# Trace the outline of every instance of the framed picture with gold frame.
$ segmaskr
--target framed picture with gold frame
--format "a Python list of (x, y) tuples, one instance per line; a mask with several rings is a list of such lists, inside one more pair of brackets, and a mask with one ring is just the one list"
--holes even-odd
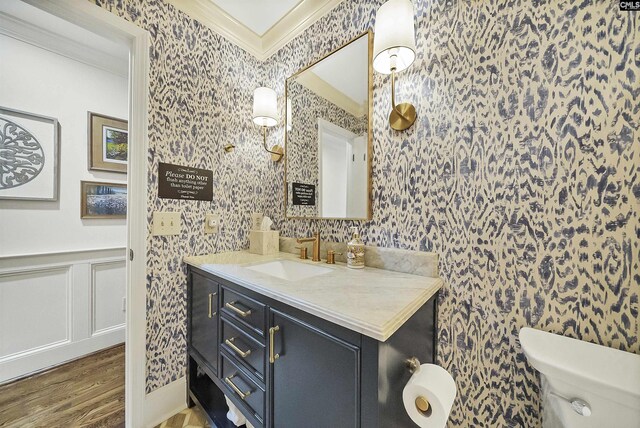
[(127, 206), (127, 188), (126, 184), (120, 183), (94, 182), (90, 181), (81, 181), (81, 219), (121, 219), (126, 218)]
[(105, 171), (127, 173), (128, 149), (128, 121), (92, 112), (88, 112), (88, 123), (89, 169)]

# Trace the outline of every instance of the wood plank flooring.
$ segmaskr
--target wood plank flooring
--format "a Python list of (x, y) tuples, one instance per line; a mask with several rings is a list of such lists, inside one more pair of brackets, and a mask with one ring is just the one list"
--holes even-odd
[(124, 383), (125, 369), (124, 345), (119, 345), (27, 378), (0, 386), (0, 427), (5, 428), (71, 427), (112, 428), (124, 427)]

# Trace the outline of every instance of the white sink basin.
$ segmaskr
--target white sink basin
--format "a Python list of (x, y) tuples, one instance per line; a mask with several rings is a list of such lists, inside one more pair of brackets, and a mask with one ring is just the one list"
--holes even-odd
[(318, 266), (287, 260), (274, 260), (276, 261), (267, 262), (246, 267), (247, 269), (262, 273), (282, 279), (290, 281), (297, 281), (324, 274), (331, 272), (333, 270), (326, 267)]

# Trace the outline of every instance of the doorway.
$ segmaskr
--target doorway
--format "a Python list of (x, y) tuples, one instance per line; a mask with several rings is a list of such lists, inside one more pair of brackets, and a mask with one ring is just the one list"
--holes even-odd
[[(55, 2), (48, 2), (36, 0), (25, 0), (24, 2), (56, 17), (124, 46), (128, 52), (128, 65), (127, 112), (129, 140), (136, 143), (130, 145), (128, 155), (129, 169), (126, 180), (128, 192), (127, 215), (128, 219), (125, 233), (126, 247), (124, 251), (126, 284), (126, 298), (122, 303), (126, 308), (126, 379), (125, 383), (126, 397), (126, 426), (142, 426), (144, 418), (145, 378), (145, 350), (146, 248), (146, 203), (147, 171), (146, 156), (148, 144), (147, 129), (148, 58), (149, 36), (147, 32), (99, 7), (82, 0), (63, 0)], [(15, 259), (0, 260), (6, 268), (16, 265)], [(74, 300), (70, 297), (67, 304), (72, 304)], [(74, 337), (70, 334), (64, 340), (69, 340)], [(51, 206), (55, 207), (55, 200)], [(75, 275), (72, 270), (71, 277)]]
[(366, 198), (367, 180), (367, 135), (357, 135), (352, 132), (319, 117), (318, 122), (318, 147), (319, 195), (318, 202), (320, 216), (324, 218), (363, 218), (367, 216), (367, 202)]

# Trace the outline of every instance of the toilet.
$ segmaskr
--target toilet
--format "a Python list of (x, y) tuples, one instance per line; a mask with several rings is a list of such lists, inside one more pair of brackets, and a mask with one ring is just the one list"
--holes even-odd
[(543, 428), (631, 428), (640, 427), (640, 355), (630, 353), (526, 327), (520, 330), (519, 335), (520, 343), (528, 361), (541, 375), (543, 423)]

